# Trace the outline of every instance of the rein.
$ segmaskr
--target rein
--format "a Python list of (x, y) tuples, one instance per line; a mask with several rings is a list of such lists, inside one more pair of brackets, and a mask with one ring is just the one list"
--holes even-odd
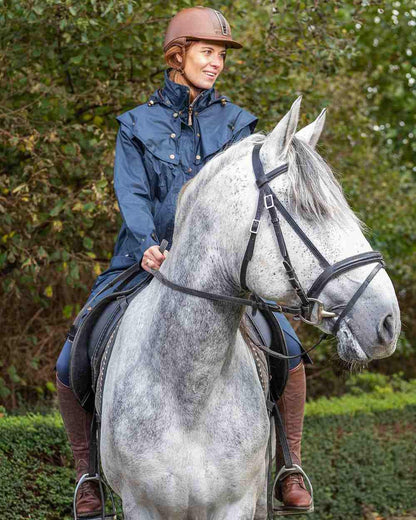
[[(194, 289), (169, 281), (160, 271), (151, 269), (153, 276), (164, 285), (173, 290), (205, 299), (252, 307), (255, 311), (260, 310), (290, 314), (306, 323), (313, 325), (320, 325), (325, 318), (337, 318), (330, 333), (335, 336), (339, 330), (342, 321), (353, 307), (380, 269), (384, 268), (385, 264), (381, 253), (376, 251), (365, 252), (344, 259), (331, 265), (307, 236), (279, 200), (269, 185), (270, 181), (288, 171), (288, 162), (265, 174), (260, 158), (261, 144), (256, 144), (253, 149), (252, 156), (253, 167), (259, 194), (256, 212), (250, 230), (250, 235), (240, 270), (240, 285), (244, 290), (249, 291), (246, 281), (248, 264), (252, 259), (263, 210), (267, 210), (270, 216), (279, 249), (283, 258), (283, 265), (291, 285), (300, 300), (300, 306), (289, 306), (268, 303), (252, 292), (250, 299), (212, 293)], [(318, 297), (329, 281), (343, 273), (373, 263), (377, 264), (367, 277), (339, 315), (326, 309)], [(303, 288), (292, 264), (281, 227), (278, 211), (319, 262), (323, 270), (307, 292)], [(301, 356), (288, 356), (275, 352), (263, 346), (265, 351), (270, 355), (282, 359), (289, 359)], [(309, 352), (318, 346), (327, 335), (325, 333), (316, 345), (305, 352)], [(163, 240), (160, 248), (162, 253), (167, 245), (167, 241)], [(316, 306), (316, 320), (312, 321), (311, 315)]]
[[(275, 312), (280, 312), (292, 314), (297, 314), (300, 308), (268, 303), (254, 295), (250, 299), (212, 293), (194, 289), (174, 283), (168, 280), (160, 271), (152, 269), (153, 276), (163, 284), (173, 290), (198, 297), (213, 301), (217, 301), (252, 307), (255, 311), (260, 310), (266, 310), (268, 309)], [(163, 252), (162, 247), (160, 252)]]
[[(253, 299), (248, 299), (206, 292), (190, 288), (176, 284), (170, 281), (161, 273), (157, 270), (152, 270), (153, 276), (164, 285), (173, 290), (213, 301), (219, 301), (238, 305), (251, 306), (254, 310), (254, 314), (259, 310), (288, 313), (297, 315), (299, 308), (284, 306), (277, 304), (271, 304), (252, 294)], [(314, 350), (322, 341), (328, 337), (328, 334), (323, 334), (317, 343), (308, 350), (304, 350), (301, 354), (293, 355), (285, 355), (272, 350), (264, 345), (258, 345), (260, 349), (272, 357), (280, 359), (291, 359), (298, 358), (307, 354)], [(164, 249), (161, 248), (162, 253)]]

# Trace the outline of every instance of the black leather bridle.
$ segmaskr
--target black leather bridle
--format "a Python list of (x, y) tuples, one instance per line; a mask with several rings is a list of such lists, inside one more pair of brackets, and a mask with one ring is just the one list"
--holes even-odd
[[(271, 188), (269, 182), (280, 175), (288, 171), (288, 162), (282, 165), (265, 175), (260, 158), (261, 144), (254, 145), (252, 157), (254, 171), (259, 194), (255, 218), (253, 220), (250, 232), (250, 237), (243, 260), (240, 273), (240, 282), (243, 289), (248, 290), (246, 283), (246, 276), (248, 264), (252, 258), (263, 209), (268, 210), (283, 260), (283, 264), (289, 279), (290, 283), (300, 300), (300, 306), (294, 312), (286, 311), (294, 314), (307, 323), (319, 326), (324, 318), (333, 318), (338, 317), (336, 313), (325, 310), (324, 306), (318, 297), (329, 281), (341, 274), (362, 266), (374, 263), (377, 264), (356, 292), (340, 314), (331, 331), (334, 336), (338, 331), (342, 320), (352, 308), (379, 270), (385, 266), (382, 254), (376, 251), (361, 253), (342, 260), (331, 265), (306, 235), (279, 200)], [(308, 248), (318, 261), (323, 271), (312, 285), (307, 293), (300, 283), (290, 258), (280, 224), (278, 211)], [(311, 321), (312, 310), (317, 306), (317, 321)]]
[[(255, 309), (292, 314), (307, 323), (314, 325), (320, 325), (325, 318), (338, 318), (332, 328), (331, 333), (337, 335), (341, 322), (350, 311), (380, 269), (384, 268), (385, 264), (381, 253), (376, 251), (361, 253), (347, 258), (331, 265), (306, 235), (279, 200), (269, 185), (270, 181), (288, 171), (288, 162), (265, 174), (260, 158), (261, 143), (253, 147), (252, 159), (259, 195), (255, 217), (252, 222), (249, 240), (242, 263), (240, 273), (240, 284), (244, 290), (249, 291), (246, 282), (246, 278), (248, 265), (252, 258), (263, 211), (265, 208), (269, 213), (283, 261), (283, 265), (288, 276), (289, 281), (300, 300), (300, 306), (289, 306), (269, 303), (252, 294), (250, 299), (211, 293), (182, 286), (168, 280), (157, 270), (152, 270), (152, 274), (163, 284), (174, 290), (210, 300), (226, 302), (241, 305), (250, 306)], [(377, 264), (355, 293), (339, 315), (325, 309), (323, 304), (318, 297), (329, 281), (342, 274), (356, 268), (373, 263)], [(323, 270), (307, 292), (303, 288), (292, 265), (280, 224), (278, 211), (317, 259)], [(317, 309), (315, 322), (311, 318), (315, 305)]]

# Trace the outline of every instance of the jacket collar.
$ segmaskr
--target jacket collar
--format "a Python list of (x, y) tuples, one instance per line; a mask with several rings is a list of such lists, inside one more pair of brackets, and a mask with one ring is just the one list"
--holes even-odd
[[(176, 110), (182, 110), (189, 106), (189, 87), (173, 82), (169, 77), (170, 68), (164, 71), (164, 87), (155, 92), (154, 96), (158, 101), (170, 106)], [(211, 87), (210, 89), (203, 90), (194, 100), (193, 105), (195, 109), (201, 110), (209, 105), (217, 99), (215, 88)]]

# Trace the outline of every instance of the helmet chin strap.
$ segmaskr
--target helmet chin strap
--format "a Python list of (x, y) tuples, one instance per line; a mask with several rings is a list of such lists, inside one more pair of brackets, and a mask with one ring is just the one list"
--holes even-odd
[(195, 91), (196, 91), (194, 98), (203, 90), (195, 85), (186, 74), (184, 69), (185, 69), (186, 54), (185, 47), (181, 45), (181, 52), (182, 62), (179, 69), (175, 69), (175, 72), (178, 72), (186, 81), (188, 86)]

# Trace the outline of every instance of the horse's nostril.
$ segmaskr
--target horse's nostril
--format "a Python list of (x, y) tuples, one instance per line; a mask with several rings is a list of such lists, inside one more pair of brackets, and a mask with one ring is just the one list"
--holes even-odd
[(381, 344), (388, 345), (393, 341), (394, 337), (394, 319), (392, 314), (388, 314), (385, 318), (380, 321), (378, 328), (378, 333), (379, 339)]

